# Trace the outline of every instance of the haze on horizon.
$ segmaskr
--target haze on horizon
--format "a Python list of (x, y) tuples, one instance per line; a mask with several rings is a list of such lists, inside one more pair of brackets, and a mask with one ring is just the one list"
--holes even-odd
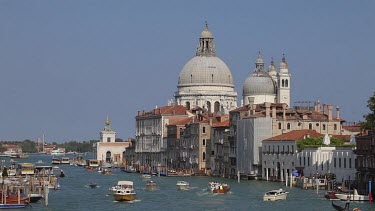
[(206, 20), (215, 40), (217, 55), (231, 68), (240, 105), (243, 81), (253, 72), (258, 51), (261, 51), (268, 68), (272, 56), (278, 66), (285, 52), (291, 75), (291, 101), (319, 101), (340, 107), (341, 117), (350, 122), (363, 120), (363, 115), (368, 113), (367, 100), (375, 90), (375, 62), (373, 58), (375, 46), (375, 2), (370, 0), (358, 2), (348, 1), (295, 1), (193, 1), (184, 2), (164, 1), (113, 1), (79, 0), (57, 1), (22, 1), (2, 0), (0, 4), (0, 69), (2, 74), (0, 80), (0, 141), (29, 139), (35, 140), (45, 134), (47, 142), (80, 141), (98, 139), (108, 115), (111, 121), (111, 126), (117, 133), (118, 138), (134, 137), (136, 112), (166, 105), (168, 100), (174, 98), (180, 71), (187, 61), (194, 57), (200, 33)]

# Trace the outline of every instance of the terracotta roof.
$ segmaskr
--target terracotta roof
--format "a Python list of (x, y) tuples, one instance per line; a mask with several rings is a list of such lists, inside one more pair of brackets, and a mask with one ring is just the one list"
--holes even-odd
[(173, 106), (167, 106), (156, 108), (150, 111), (146, 112), (139, 112), (139, 115), (137, 116), (141, 116), (158, 115), (169, 115), (167, 114), (176, 115), (184, 115), (188, 113), (186, 113), (186, 109), (184, 106), (180, 105), (175, 105)]
[(315, 138), (323, 136), (324, 135), (317, 132), (314, 130), (293, 130), (293, 131), (269, 138), (270, 139), (266, 139), (263, 141), (294, 141), (301, 140), (307, 137), (308, 136), (312, 138)]
[(175, 121), (170, 123), (169, 125), (185, 125), (191, 122), (192, 121), (192, 117), (190, 117), (180, 120)]
[(229, 127), (230, 125), (230, 121), (229, 120), (225, 120), (227, 121), (220, 122), (216, 124), (215, 124), (211, 127), (216, 127), (214, 128), (219, 127)]
[(351, 132), (359, 132), (357, 133), (361, 132), (361, 126), (359, 125), (356, 125), (352, 126), (343, 126), (343, 129), (345, 129)]

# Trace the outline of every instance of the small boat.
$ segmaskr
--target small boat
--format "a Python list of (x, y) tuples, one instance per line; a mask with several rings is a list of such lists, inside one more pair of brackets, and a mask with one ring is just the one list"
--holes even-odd
[(324, 196), (326, 199), (333, 200), (339, 200), (336, 196), (337, 192), (335, 191), (327, 191)]
[(189, 190), (189, 183), (185, 181), (178, 181), (176, 185), (178, 190)]
[(134, 167), (130, 166), (126, 167), (128, 168), (121, 168), (121, 170), (127, 173), (135, 173), (136, 171), (136, 169)]
[(39, 201), (39, 200), (43, 198), (43, 195), (38, 193), (31, 193), (30, 195), (29, 193), (29, 198), (30, 198), (29, 202), (31, 203), (35, 203)]
[(61, 164), (61, 160), (57, 158), (52, 158), (52, 164)]
[(360, 201), (369, 201), (369, 196), (367, 195), (359, 195), (356, 189), (354, 189), (353, 194), (335, 194), (336, 197), (341, 200)]
[(136, 194), (133, 187), (133, 182), (131, 181), (119, 181), (118, 184), (119, 187), (113, 194), (116, 201), (132, 201), (136, 198)]
[(271, 201), (286, 200), (287, 198), (287, 196), (288, 192), (287, 192), (280, 188), (281, 189), (276, 190), (272, 190), (265, 193), (263, 197), (263, 200), (266, 201)]
[(146, 190), (149, 191), (156, 191), (157, 187), (157, 186), (156, 182), (152, 181), (148, 181), (150, 182), (147, 182), (146, 186)]
[(45, 163), (41, 160), (38, 160), (36, 163), (40, 164)]
[(332, 200), (332, 206), (335, 210), (340, 211), (349, 211), (349, 203), (348, 201), (345, 205), (345, 207), (343, 207), (334, 203), (333, 202)]
[(107, 169), (102, 169), (101, 173), (104, 174), (108, 175), (111, 174), (111, 171)]
[(69, 157), (62, 157), (61, 160), (61, 164), (69, 164), (70, 162), (70, 161)]
[(97, 187), (97, 183), (91, 182), (89, 185), (90, 188), (96, 188)]
[(24, 159), (28, 158), (30, 156), (25, 154), (21, 154), (20, 153), (19, 158)]
[(62, 169), (59, 175), (59, 177), (65, 177), (65, 174)]
[(223, 194), (224, 194), (230, 191), (230, 186), (228, 184), (224, 183), (210, 182), (208, 188), (208, 189), (214, 193)]
[(141, 174), (141, 178), (145, 180), (150, 179), (151, 179), (151, 175), (147, 174), (143, 174), (142, 176)]
[(103, 162), (101, 165), (102, 168), (112, 168), (112, 164), (111, 163)]
[(25, 208), (26, 206), (26, 204), (0, 204), (0, 209), (14, 209)]

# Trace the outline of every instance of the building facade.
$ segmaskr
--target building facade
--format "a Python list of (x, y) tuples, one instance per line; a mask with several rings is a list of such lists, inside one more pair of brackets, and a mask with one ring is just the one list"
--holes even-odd
[(357, 169), (358, 191), (362, 193), (369, 193), (369, 181), (373, 182), (372, 183), (372, 190), (374, 190), (375, 174), (375, 135), (374, 131), (370, 131), (365, 135), (360, 135), (356, 136), (356, 144), (357, 148), (355, 152), (357, 156), (356, 169)]

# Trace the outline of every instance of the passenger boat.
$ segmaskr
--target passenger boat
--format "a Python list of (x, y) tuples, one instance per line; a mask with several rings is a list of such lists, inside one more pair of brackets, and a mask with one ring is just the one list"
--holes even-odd
[(176, 185), (178, 190), (189, 190), (189, 183), (185, 181), (178, 181)]
[(52, 164), (61, 164), (61, 159), (57, 158), (52, 158)]
[(265, 193), (263, 197), (263, 200), (266, 201), (271, 201), (286, 200), (287, 198), (287, 196), (288, 192), (287, 192), (280, 188), (281, 189), (276, 190), (272, 190)]
[(152, 181), (148, 181), (150, 182), (147, 182), (146, 186), (146, 190), (149, 191), (156, 191), (157, 187), (157, 186), (156, 182)]
[(369, 196), (367, 195), (359, 195), (356, 189), (354, 189), (353, 194), (335, 194), (336, 197), (341, 200), (347, 200), (349, 199), (351, 201), (369, 201)]
[(8, 192), (6, 194), (1, 191), (0, 196), (6, 195), (5, 200), (1, 199), (0, 202), (2, 204), (4, 204), (4, 201), (7, 204), (25, 204), (29, 202), (29, 197), (24, 194), (21, 194), (19, 198), (18, 195), (19, 194), (12, 194)]
[(61, 164), (70, 164), (70, 160), (69, 157), (62, 157), (61, 160)]
[(97, 187), (97, 183), (91, 182), (89, 185), (90, 188), (96, 188)]
[(208, 189), (214, 193), (223, 194), (224, 194), (230, 191), (230, 186), (228, 184), (224, 183), (210, 182), (209, 185)]
[(131, 181), (119, 181), (117, 186), (119, 186), (113, 194), (116, 201), (132, 201), (136, 198), (136, 194), (133, 187), (133, 182)]
[(127, 173), (135, 173), (136, 171), (136, 169), (131, 166), (130, 165), (127, 169), (123, 168), (121, 168), (121, 170)]

